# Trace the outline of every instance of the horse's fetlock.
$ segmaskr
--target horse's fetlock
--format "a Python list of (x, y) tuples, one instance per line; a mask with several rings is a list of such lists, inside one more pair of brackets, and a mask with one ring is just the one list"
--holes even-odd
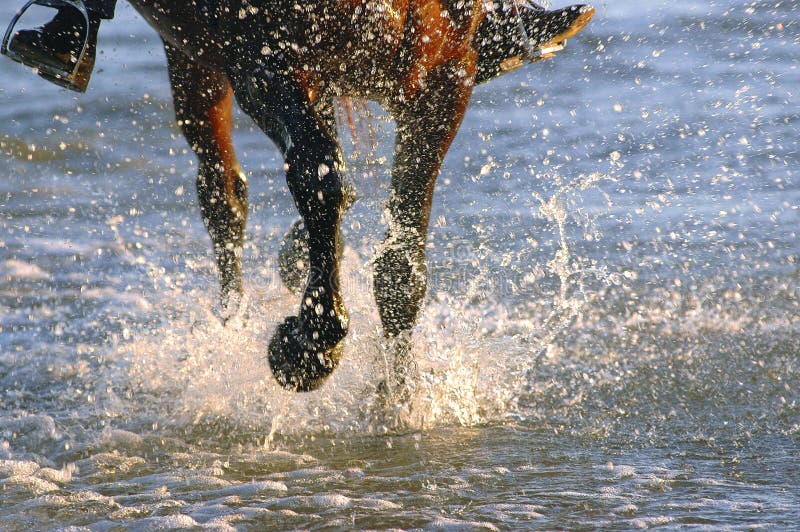
[(416, 239), (405, 239), (398, 242), (387, 243), (375, 259), (375, 271), (373, 279), (373, 286), (385, 334), (394, 336), (413, 327), (427, 291), (427, 268), (424, 255), (424, 247), (420, 246)]
[(342, 182), (337, 179), (335, 183), (326, 183), (322, 186), (316, 189), (316, 200), (322, 205), (329, 205), (338, 208), (344, 205), (346, 201), (347, 194)]

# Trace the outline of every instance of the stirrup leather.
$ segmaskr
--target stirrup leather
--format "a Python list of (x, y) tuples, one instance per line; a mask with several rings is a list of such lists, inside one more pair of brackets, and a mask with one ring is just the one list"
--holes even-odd
[[(29, 0), (13, 17), (4, 35), (0, 49), (0, 53), (19, 63), (34, 68), (40, 76), (62, 87), (81, 92), (85, 91), (85, 82), (81, 83), (79, 79), (82, 73), (81, 68), (89, 46), (89, 36), (90, 20), (88, 11), (83, 0)], [(74, 50), (74, 57), (58, 66), (44, 62), (24, 53), (19, 52), (8, 46), (13, 43), (16, 26), (27, 10), (36, 5), (58, 9), (67, 8), (77, 10), (85, 23), (82, 27), (77, 30), (81, 31), (80, 50)]]

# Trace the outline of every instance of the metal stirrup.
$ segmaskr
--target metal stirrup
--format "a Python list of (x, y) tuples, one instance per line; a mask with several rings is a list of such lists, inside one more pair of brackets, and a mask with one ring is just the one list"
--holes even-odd
[[(0, 49), (0, 53), (19, 63), (35, 68), (42, 74), (72, 83), (76, 78), (82, 61), (86, 53), (89, 44), (90, 20), (88, 11), (83, 0), (29, 0), (13, 17), (4, 35)], [(16, 25), (27, 10), (35, 5), (58, 9), (65, 8), (75, 9), (82, 15), (84, 22), (83, 43), (72, 68), (61, 68), (34, 60), (26, 55), (18, 53), (8, 47), (12, 38)]]

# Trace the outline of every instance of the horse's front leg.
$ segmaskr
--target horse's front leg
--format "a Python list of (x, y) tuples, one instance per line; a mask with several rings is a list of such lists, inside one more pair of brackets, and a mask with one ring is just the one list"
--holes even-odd
[[(308, 279), (309, 263), (308, 234), (301, 216), (291, 227), (283, 237), (279, 253), (278, 264), (279, 273), (284, 286), (293, 293), (299, 294), (304, 291)], [(314, 107), (331, 138), (338, 140), (337, 121), (333, 102), (329, 99), (320, 99), (315, 102)], [(354, 188), (351, 183), (345, 182), (347, 202), (344, 208), (349, 209), (355, 201), (356, 195)], [(345, 162), (341, 150), (337, 150), (337, 164), (340, 174), (344, 174)], [(338, 254), (341, 258), (343, 241), (340, 234)]]
[(472, 90), (475, 74), (476, 53), (470, 52), (466, 56), (450, 61), (428, 74), (425, 85), (411, 98), (393, 111), (397, 123), (395, 149), (390, 196), (388, 204), (389, 215), (388, 232), (375, 260), (374, 290), (385, 336), (397, 340), (394, 365), (394, 384), (402, 389), (405, 385), (406, 377), (413, 370), (414, 362), (410, 359), (407, 342), (422, 305), (427, 288), (427, 270), (425, 262), (425, 246), (435, 182), (443, 159), (462, 121)]
[(276, 143), (283, 153), (287, 169), (287, 182), (308, 234), (309, 264), (308, 279), (301, 299), (298, 315), (289, 317), (277, 328), (269, 345), (269, 363), (276, 378), (284, 388), (299, 391), (317, 389), (338, 364), (344, 337), (348, 328), (348, 317), (340, 294), (338, 246), (340, 218), (347, 202), (347, 192), (341, 175), (339, 147), (328, 126), (309, 100), (307, 92), (281, 68), (270, 69), (256, 64), (244, 67), (233, 75), (236, 97), (244, 109)]
[(237, 312), (243, 290), (241, 267), (241, 253), (248, 207), (247, 190), (247, 180), (238, 163), (232, 142), (232, 88), (225, 73), (212, 70), (193, 62), (166, 44), (167, 63), (177, 119), (183, 133), (199, 160), (199, 169), (196, 184), (203, 219), (211, 238), (220, 277), (223, 313), (226, 318)]

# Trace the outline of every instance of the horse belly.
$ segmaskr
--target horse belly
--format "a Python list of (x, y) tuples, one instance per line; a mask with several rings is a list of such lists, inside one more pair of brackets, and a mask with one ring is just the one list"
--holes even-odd
[(216, 67), (224, 65), (222, 45), (217, 31), (212, 31), (210, 24), (213, 14), (208, 0), (196, 0), (190, 3), (177, 0), (164, 1), (152, 0), (129, 0), (129, 2), (158, 33), (162, 39), (176, 49), (180, 50), (188, 57), (197, 62)]
[(320, 0), (301, 3), (290, 1), (264, 2), (264, 25), (278, 30), (266, 32), (270, 39), (270, 47), (295, 56), (297, 65), (304, 70), (313, 72), (327, 84), (348, 86), (348, 93), (359, 87), (372, 89), (393, 70), (403, 38), (408, 2), (396, 0)]

